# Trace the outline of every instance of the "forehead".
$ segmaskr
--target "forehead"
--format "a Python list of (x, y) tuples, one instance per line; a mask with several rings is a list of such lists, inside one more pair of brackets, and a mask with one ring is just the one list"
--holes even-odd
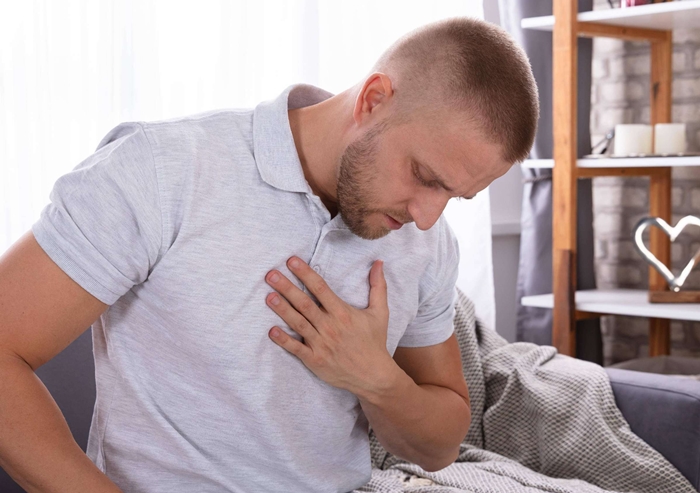
[(492, 181), (503, 174), (510, 168), (511, 164), (503, 160), (501, 156), (502, 150), (500, 145), (487, 138), (477, 124), (450, 113), (441, 112), (414, 118), (409, 122), (397, 128), (395, 134), (397, 150), (427, 167), (441, 178), (446, 184), (460, 193), (469, 194), (475, 193), (483, 189)]

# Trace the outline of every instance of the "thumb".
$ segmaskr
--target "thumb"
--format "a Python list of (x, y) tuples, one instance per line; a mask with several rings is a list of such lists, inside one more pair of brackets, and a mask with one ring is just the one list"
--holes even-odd
[(384, 261), (378, 260), (373, 263), (369, 277), (370, 283), (369, 308), (375, 309), (387, 306), (387, 285), (383, 270)]

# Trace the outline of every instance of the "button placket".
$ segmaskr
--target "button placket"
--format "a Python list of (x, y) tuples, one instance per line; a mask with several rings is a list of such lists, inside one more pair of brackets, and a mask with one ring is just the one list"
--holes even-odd
[[(319, 275), (323, 275), (322, 265), (326, 264), (329, 252), (325, 252), (324, 248), (326, 249), (331, 248), (330, 244), (323, 245), (329, 232), (336, 230), (330, 219), (330, 215), (323, 205), (318, 197), (306, 195), (310, 210), (317, 228), (318, 239), (313, 253), (308, 263), (311, 268)], [(311, 294), (305, 286), (304, 291), (309, 294)]]

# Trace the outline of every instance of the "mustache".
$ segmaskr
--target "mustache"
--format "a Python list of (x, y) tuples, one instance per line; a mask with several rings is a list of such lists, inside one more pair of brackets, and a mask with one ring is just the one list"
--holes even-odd
[(410, 223), (414, 221), (408, 214), (404, 215), (403, 214), (387, 213), (385, 211), (385, 213), (398, 222), (402, 224), (406, 224)]

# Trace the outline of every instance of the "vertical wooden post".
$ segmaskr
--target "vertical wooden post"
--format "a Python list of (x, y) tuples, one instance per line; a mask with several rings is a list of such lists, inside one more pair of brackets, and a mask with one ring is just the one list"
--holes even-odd
[(553, 34), (553, 150), (554, 158), (552, 203), (553, 211), (553, 291), (554, 297), (552, 343), (561, 354), (575, 356), (575, 331), (576, 245), (576, 234), (577, 178), (576, 171), (577, 149), (577, 78), (577, 0), (553, 0), (553, 12), (555, 20)]
[[(651, 124), (660, 123), (666, 123), (671, 121), (672, 89), (672, 31), (667, 31), (664, 39), (651, 41)], [(671, 218), (671, 168), (669, 167), (651, 175), (649, 193), (650, 215), (662, 218), (670, 224)], [(668, 319), (650, 318), (649, 323), (649, 356), (666, 355), (670, 354), (670, 323)], [(651, 228), (650, 235), (650, 250), (661, 262), (670, 266), (670, 238), (657, 228)], [(649, 290), (663, 290), (668, 289), (667, 283), (655, 269), (649, 267)]]

